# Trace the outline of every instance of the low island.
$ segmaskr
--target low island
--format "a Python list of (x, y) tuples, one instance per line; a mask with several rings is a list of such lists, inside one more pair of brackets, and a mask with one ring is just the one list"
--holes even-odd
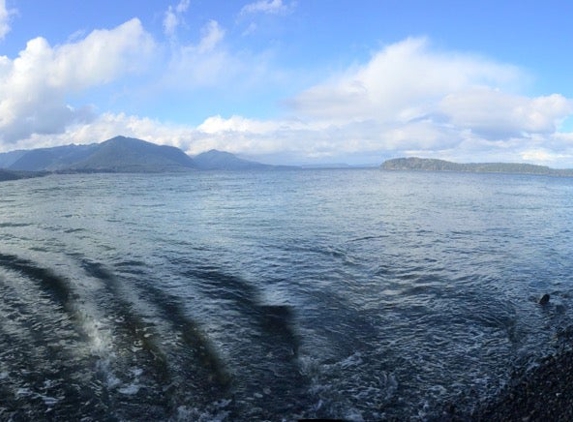
[(545, 166), (529, 164), (515, 163), (458, 163), (436, 159), (428, 159), (412, 157), (406, 158), (398, 158), (385, 161), (381, 166), (382, 170), (403, 171), (421, 171), (444, 172), (483, 173), (531, 174), (534, 175), (541, 175), (571, 177), (573, 176), (573, 169), (555, 169)]

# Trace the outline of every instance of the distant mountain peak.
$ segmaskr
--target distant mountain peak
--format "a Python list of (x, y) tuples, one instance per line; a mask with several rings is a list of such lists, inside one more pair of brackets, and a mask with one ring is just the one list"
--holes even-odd
[(186, 171), (197, 168), (192, 159), (180, 149), (170, 146), (159, 145), (139, 139), (122, 136), (116, 136), (103, 142), (87, 145), (70, 145), (58, 147), (36, 149), (25, 151), (7, 168), (14, 170), (39, 171), (78, 172), (147, 172)]
[(127, 139), (130, 139), (127, 137), (122, 135), (118, 135), (116, 136), (111, 138), (103, 142), (115, 141)]
[(221, 151), (216, 149), (212, 149), (200, 154), (197, 155), (200, 157), (224, 157), (236, 159), (240, 159), (233, 154), (229, 152)]
[(128, 137), (121, 135), (119, 135), (101, 142), (101, 144), (112, 143), (124, 143), (143, 144), (147, 144), (151, 145), (160, 146), (151, 142), (136, 138)]
[(194, 161), (199, 168), (205, 170), (245, 170), (268, 169), (276, 168), (273, 166), (248, 160), (242, 159), (229, 152), (225, 152), (214, 149), (210, 150), (192, 157)]
[(196, 168), (195, 164), (191, 158), (180, 149), (172, 146), (159, 145), (139, 139), (122, 136), (117, 136), (101, 143), (94, 153), (69, 168), (74, 170), (89, 171), (147, 172), (183, 171)]
[(262, 170), (291, 168), (286, 166), (276, 166), (264, 164), (240, 158), (231, 153), (212, 149), (192, 158), (180, 149), (172, 146), (160, 145), (140, 139), (119, 135), (101, 142), (85, 145), (72, 145), (16, 151), (9, 153), (0, 153), (0, 167), (11, 170), (23, 171), (54, 172), (138, 172), (148, 173), (189, 171), (195, 169), (210, 170)]

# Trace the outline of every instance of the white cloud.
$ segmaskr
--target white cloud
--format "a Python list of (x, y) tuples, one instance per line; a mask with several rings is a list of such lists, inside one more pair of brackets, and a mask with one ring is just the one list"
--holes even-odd
[(12, 61), (6, 57), (0, 57), (0, 140), (11, 143), (34, 133), (43, 133), (52, 134), (62, 132), (69, 123), (93, 118), (93, 112), (89, 106), (83, 106), (78, 109), (69, 106), (66, 102), (67, 96), (91, 87), (107, 84), (126, 74), (141, 71), (154, 50), (154, 43), (150, 36), (144, 31), (139, 20), (133, 19), (111, 30), (95, 30), (84, 39), (73, 43), (51, 47), (45, 39), (40, 37), (30, 40), (17, 58)]
[(549, 134), (555, 132), (560, 121), (573, 112), (573, 102), (558, 94), (533, 98), (509, 94), (489, 88), (476, 88), (445, 96), (439, 105), (439, 109), (447, 116), (452, 124), (461, 129), (467, 128), (487, 139), (500, 139), (536, 133)]
[(196, 43), (176, 46), (171, 52), (170, 62), (165, 70), (164, 77), (162, 81), (163, 86), (180, 91), (208, 87), (212, 89), (221, 89), (229, 86), (231, 80), (235, 79), (239, 74), (246, 75), (241, 82), (246, 83), (249, 78), (248, 73), (256, 72), (258, 64), (247, 70), (247, 63), (237, 55), (231, 52), (224, 46), (225, 31), (217, 21), (211, 20), (201, 29), (201, 39)]
[(111, 30), (95, 30), (84, 39), (75, 43), (57, 47), (53, 51), (53, 59), (50, 64), (51, 70), (51, 84), (68, 88), (82, 89), (86, 87), (110, 82), (123, 74), (144, 71), (156, 45), (151, 36), (146, 33), (138, 19), (133, 19)]
[(164, 31), (167, 36), (173, 36), (179, 23), (179, 19), (176, 13), (173, 10), (171, 5), (165, 13), (163, 23)]
[(90, 121), (80, 121), (70, 122), (66, 127), (65, 131), (55, 134), (47, 134), (35, 133), (26, 138), (21, 139), (16, 143), (11, 145), (12, 149), (27, 149), (74, 143), (79, 144), (86, 144), (99, 142), (121, 135), (144, 139), (161, 144), (180, 146), (184, 147), (186, 142), (194, 138), (194, 130), (190, 127), (169, 125), (154, 119), (129, 115), (122, 113), (117, 114), (106, 112), (93, 117)]
[(219, 115), (208, 118), (201, 124), (197, 127), (198, 131), (211, 135), (226, 132), (239, 133), (237, 132), (259, 134), (271, 133), (278, 129), (277, 122), (266, 122), (249, 119), (239, 116), (233, 116), (226, 120)]
[(327, 82), (309, 89), (291, 101), (291, 105), (299, 112), (318, 118), (347, 118), (360, 119), (373, 118), (391, 121), (406, 121), (425, 116), (445, 94), (454, 93), (473, 86), (500, 86), (513, 82), (521, 76), (516, 68), (487, 61), (474, 57), (430, 51), (428, 40), (421, 38), (412, 38), (389, 46), (374, 55), (367, 64), (350, 69), (344, 74), (332, 78)]
[(197, 47), (197, 51), (200, 53), (205, 53), (210, 52), (224, 39), (225, 32), (217, 22), (211, 19), (204, 27), (202, 30), (202, 37), (200, 42)]
[(554, 154), (547, 150), (542, 148), (536, 149), (531, 149), (520, 152), (521, 158), (525, 161), (531, 161), (541, 163), (552, 162), (557, 157), (563, 158), (563, 156)]
[(187, 11), (189, 7), (190, 3), (190, 0), (181, 0), (176, 7), (177, 14), (178, 13), (183, 13)]
[(541, 156), (523, 153), (542, 143), (549, 144), (554, 142), (561, 123), (573, 114), (573, 101), (558, 94), (535, 97), (518, 94), (529, 82), (529, 76), (514, 66), (499, 63), (474, 55), (434, 51), (426, 38), (411, 38), (389, 46), (374, 54), (368, 63), (350, 68), (344, 73), (330, 77), (327, 81), (308, 89), (287, 102), (292, 114), (313, 124), (330, 124), (340, 132), (330, 140), (333, 155), (344, 142), (339, 138), (354, 139), (349, 144), (358, 152), (399, 155), (411, 152), (431, 154), (450, 154), (454, 151), (465, 151), (465, 160), (477, 154), (492, 155), (503, 152), (507, 159), (513, 153), (513, 160), (541, 158)]
[(269, 14), (279, 14), (284, 13), (289, 11), (289, 6), (283, 4), (282, 0), (261, 0), (256, 2), (245, 5), (241, 10), (240, 15), (260, 13)]
[[(226, 49), (223, 43), (226, 31), (215, 21), (210, 21), (202, 28), (200, 39), (194, 44), (182, 45), (173, 42), (170, 49), (160, 50), (152, 38), (144, 29), (139, 20), (135, 19), (110, 30), (97, 30), (83, 37), (76, 36), (72, 42), (52, 47), (46, 39), (39, 37), (31, 40), (14, 60), (0, 55), (0, 144), (6, 144), (3, 149), (29, 145), (52, 143), (88, 142), (86, 137), (77, 135), (82, 131), (91, 134), (89, 142), (133, 130), (133, 126), (137, 121), (137, 136), (161, 142), (175, 142), (171, 137), (157, 134), (150, 126), (160, 127), (163, 134), (173, 130), (173, 126), (163, 125), (154, 120), (121, 116), (116, 119), (109, 114), (104, 118), (97, 116), (95, 107), (89, 105), (70, 106), (67, 99), (73, 98), (76, 102), (86, 90), (94, 92), (92, 88), (119, 81), (127, 74), (144, 72), (149, 76), (160, 78), (154, 84), (141, 87), (145, 95), (162, 95), (164, 91), (181, 93), (198, 88), (221, 89), (228, 90), (230, 85), (241, 89), (260, 81), (259, 75), (265, 72), (265, 56), (236, 55)], [(169, 64), (154, 75), (148, 74), (158, 70), (150, 65), (158, 65), (163, 57), (156, 55), (161, 51), (168, 55)], [(180, 2), (178, 7), (181, 11), (188, 6), (188, 2)], [(192, 128), (187, 128), (185, 132), (203, 133)], [(109, 128), (104, 130), (104, 122)], [(204, 132), (203, 137), (211, 136)]]
[(169, 6), (165, 14), (163, 22), (163, 26), (165, 34), (170, 37), (174, 36), (177, 29), (182, 22), (182, 16), (188, 9), (190, 4), (190, 0), (182, 0), (175, 6)]
[(3, 40), (6, 35), (10, 30), (10, 21), (9, 23), (10, 16), (12, 12), (7, 9), (5, 0), (0, 0), (0, 41)]
[[(65, 98), (68, 93), (107, 83), (141, 67), (154, 48), (153, 42), (138, 21), (130, 21), (123, 26), (107, 31), (96, 31), (76, 43), (52, 48), (41, 38), (32, 40), (15, 61), (0, 56), (0, 129), (6, 139), (18, 142), (17, 147), (96, 142), (121, 134), (179, 147), (193, 155), (213, 148), (258, 157), (264, 161), (279, 162), (288, 159), (295, 162), (324, 161), (379, 162), (391, 156), (416, 155), (460, 161), (524, 161), (571, 167), (573, 160), (573, 133), (562, 131), (562, 123), (573, 116), (573, 101), (559, 94), (528, 96), (524, 92), (531, 79), (525, 72), (513, 66), (473, 55), (435, 50), (425, 38), (411, 38), (379, 49), (367, 62), (352, 66), (286, 101), (286, 115), (266, 120), (240, 115), (206, 117), (198, 126), (168, 124), (150, 118), (110, 113), (96, 114), (89, 107), (78, 110), (66, 106)], [(232, 90), (235, 85), (244, 86), (255, 81), (266, 88), (268, 81), (258, 76), (268, 70), (260, 56), (239, 54), (229, 50), (225, 42), (225, 30), (215, 21), (209, 21), (202, 30), (200, 39), (194, 44), (185, 45), (171, 44), (170, 61), (161, 84), (179, 92), (200, 88)], [(99, 45), (107, 45), (103, 54)]]

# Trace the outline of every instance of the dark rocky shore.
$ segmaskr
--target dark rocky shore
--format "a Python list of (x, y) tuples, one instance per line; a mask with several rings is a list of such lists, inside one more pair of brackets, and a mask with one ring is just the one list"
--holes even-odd
[(444, 411), (440, 420), (445, 421), (491, 422), (512, 421), (525, 422), (548, 421), (556, 422), (563, 421), (573, 421), (573, 350), (567, 350), (546, 358), (536, 367), (524, 373), (516, 373), (501, 393), (494, 399), (481, 405), (470, 415), (457, 413), (454, 404), (448, 406)]
[(521, 377), (512, 381), (501, 395), (497, 401), (489, 404), (477, 412), (471, 419), (479, 421), (573, 421), (573, 351), (568, 351), (547, 358), (536, 368)]

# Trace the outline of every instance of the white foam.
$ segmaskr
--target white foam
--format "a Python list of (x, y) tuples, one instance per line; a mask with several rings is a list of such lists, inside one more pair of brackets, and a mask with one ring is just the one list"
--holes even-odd
[(58, 403), (60, 399), (53, 397), (37, 393), (28, 388), (18, 388), (15, 395), (18, 397), (26, 397), (41, 398), (44, 402), (46, 406), (53, 406)]
[(59, 402), (59, 399), (53, 397), (42, 395), (38, 396), (41, 397), (45, 404), (45, 405), (49, 406), (53, 406)]
[(351, 408), (346, 410), (344, 417), (344, 419), (349, 420), (356, 422), (364, 422), (364, 419), (362, 414), (359, 410), (354, 408)]
[(177, 410), (177, 421), (187, 421), (192, 420), (200, 422), (222, 422), (226, 421), (230, 413), (229, 411), (220, 410), (215, 413), (212, 413), (208, 411), (202, 411), (196, 408), (185, 406), (180, 406)]
[(28, 388), (18, 388), (16, 392), (16, 396), (20, 397), (24, 397), (29, 396), (33, 394), (31, 390)]
[(119, 389), (118, 390), (119, 393), (126, 395), (134, 395), (138, 393), (141, 387), (140, 385), (135, 384), (131, 384), (126, 386)]

